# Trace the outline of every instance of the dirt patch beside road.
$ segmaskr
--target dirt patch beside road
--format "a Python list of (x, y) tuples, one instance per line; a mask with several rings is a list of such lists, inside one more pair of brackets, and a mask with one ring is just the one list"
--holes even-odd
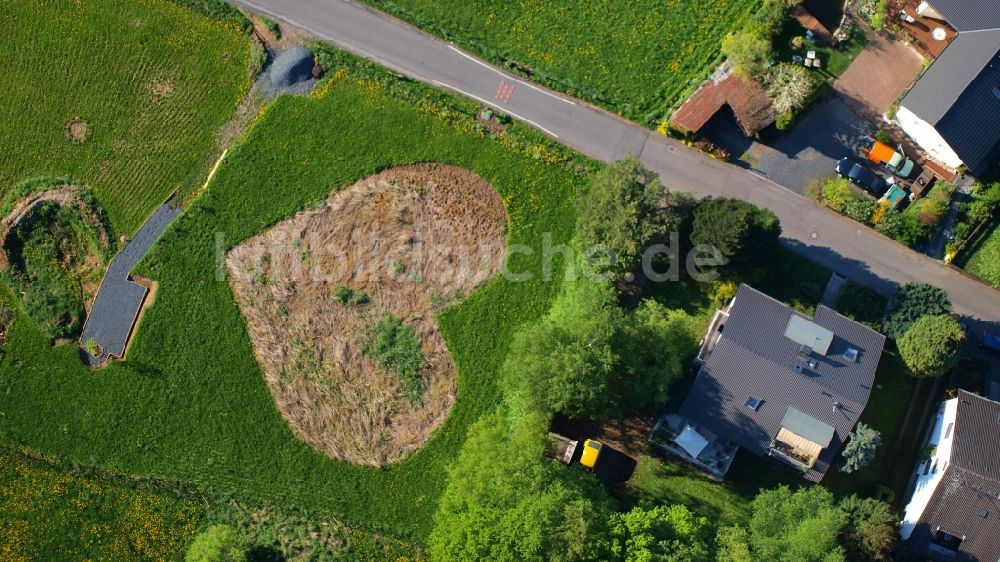
[[(330, 457), (358, 464), (378, 466), (399, 460), (425, 443), (447, 415), (456, 397), (456, 369), (435, 321), (436, 311), (467, 295), (501, 269), (505, 249), (506, 215), (500, 198), (491, 186), (467, 169), (437, 164), (422, 164), (392, 169), (361, 181), (331, 196), (316, 210), (305, 211), (232, 250), (227, 259), (231, 285), (247, 322), (255, 353), (280, 412), (297, 436)], [(419, 374), (423, 390), (417, 402), (408, 399), (397, 376), (382, 370), (362, 350), (366, 328), (392, 314), (415, 330), (427, 362)], [(344, 293), (366, 296), (360, 302), (345, 302)]]

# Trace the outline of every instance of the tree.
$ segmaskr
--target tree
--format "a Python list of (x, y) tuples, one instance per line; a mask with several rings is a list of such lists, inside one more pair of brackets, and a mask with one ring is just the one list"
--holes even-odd
[(614, 513), (610, 516), (609, 529), (610, 536), (608, 550), (610, 554), (609, 560), (627, 562), (709, 562), (710, 550), (707, 545), (709, 526), (707, 518), (695, 516), (683, 505), (650, 507), (636, 507), (625, 513)]
[(977, 184), (973, 194), (973, 199), (965, 205), (965, 210), (971, 222), (976, 223), (988, 220), (993, 217), (1000, 207), (1000, 181), (987, 186), (984, 184)]
[(664, 204), (667, 193), (656, 174), (646, 169), (636, 159), (630, 158), (613, 163), (601, 170), (594, 178), (589, 188), (578, 195), (577, 242), (584, 249), (604, 244), (614, 256), (613, 263), (599, 264), (599, 271), (607, 271), (620, 278), (633, 269), (639, 262), (646, 246), (664, 233), (667, 228), (669, 214)]
[(775, 113), (781, 114), (795, 111), (804, 107), (815, 90), (816, 82), (812, 74), (804, 66), (788, 63), (780, 63), (766, 73), (765, 80), (768, 92), (773, 99), (773, 106)]
[(185, 562), (243, 562), (247, 560), (246, 553), (246, 546), (238, 537), (235, 531), (227, 525), (212, 525), (196, 536), (194, 541), (187, 551), (185, 557)]
[(901, 286), (895, 293), (890, 302), (883, 325), (884, 330), (891, 338), (898, 339), (920, 318), (924, 316), (932, 316), (952, 313), (952, 304), (946, 291), (932, 285), (924, 283), (908, 283)]
[(846, 473), (852, 473), (869, 464), (874, 457), (877, 449), (881, 444), (881, 433), (860, 421), (850, 435), (848, 442), (842, 452), (845, 462), (841, 470)]
[(899, 523), (897, 518), (890, 510), (887, 504), (871, 498), (862, 499), (853, 495), (841, 501), (840, 507), (847, 517), (847, 522), (842, 533), (841, 543), (845, 547), (848, 562), (885, 562), (889, 561), (896, 544)]
[(845, 560), (844, 550), (838, 543), (837, 539), (846, 522), (846, 516), (833, 502), (833, 496), (827, 489), (818, 486), (805, 488), (793, 492), (786, 486), (781, 486), (776, 489), (761, 491), (751, 504), (752, 514), (750, 528), (751, 550), (755, 560), (765, 560), (777, 562), (841, 562)]
[(716, 562), (753, 562), (753, 558), (750, 549), (750, 539), (748, 533), (744, 528), (736, 526), (727, 526), (719, 529), (716, 536)]
[(949, 371), (957, 361), (959, 352), (966, 337), (965, 332), (954, 317), (947, 315), (923, 316), (913, 324), (897, 342), (901, 358), (915, 377), (938, 377)]
[(736, 74), (745, 79), (753, 79), (767, 67), (772, 57), (772, 45), (770, 39), (753, 30), (745, 30), (727, 34), (723, 39), (721, 45), (722, 52), (732, 66)]
[(615, 347), (621, 357), (612, 384), (619, 410), (639, 410), (652, 403), (657, 404), (665, 403), (669, 387), (683, 375), (685, 362), (696, 353), (700, 335), (687, 314), (679, 310), (672, 310), (651, 299), (646, 299), (622, 324)]
[(547, 317), (516, 334), (503, 369), (507, 395), (517, 394), (542, 411), (559, 411), (571, 416), (603, 419), (616, 407), (611, 382), (619, 357), (614, 345), (622, 319), (613, 289), (607, 285), (581, 278), (568, 283)]
[(440, 501), (429, 540), (430, 558), (434, 560), (490, 560), (502, 562), (571, 562), (604, 559), (601, 549), (591, 546), (608, 544), (607, 522), (610, 512), (610, 504), (599, 483), (583, 474), (543, 460), (544, 440), (548, 418), (530, 411), (514, 419), (501, 408), (472, 425), (458, 458), (452, 469), (447, 487)]
[(742, 200), (725, 198), (705, 199), (695, 208), (691, 241), (694, 245), (703, 244), (715, 247), (728, 260), (734, 265), (740, 266), (751, 265), (758, 266), (764, 264), (776, 250), (781, 232), (780, 222), (774, 213), (768, 210), (759, 208)]

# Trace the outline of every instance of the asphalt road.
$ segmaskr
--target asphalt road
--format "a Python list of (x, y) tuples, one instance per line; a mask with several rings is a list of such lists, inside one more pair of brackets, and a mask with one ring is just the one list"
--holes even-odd
[(784, 245), (854, 280), (887, 294), (899, 283), (917, 281), (932, 283), (949, 290), (957, 311), (973, 328), (1000, 327), (1000, 293), (992, 288), (898, 244), (850, 220), (819, 207), (771, 181), (739, 167), (713, 160), (675, 141), (585, 103), (516, 78), (428, 34), (363, 5), (341, 0), (234, 0), (239, 4), (307, 31), (316, 36), (408, 76), (468, 96), (530, 124), (592, 158), (610, 161), (632, 154), (660, 175), (667, 188), (692, 192), (704, 196), (728, 196), (743, 199), (774, 211), (782, 221)]

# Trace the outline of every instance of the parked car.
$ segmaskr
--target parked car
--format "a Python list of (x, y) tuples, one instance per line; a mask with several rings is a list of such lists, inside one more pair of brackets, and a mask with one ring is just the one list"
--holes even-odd
[(979, 342), (978, 347), (985, 352), (998, 356), (1000, 356), (1000, 335), (995, 334), (988, 332), (984, 332), (981, 336)]
[(903, 155), (901, 150), (897, 150), (879, 141), (875, 141), (872, 147), (867, 153), (868, 157), (872, 162), (882, 165), (895, 175), (903, 179), (907, 179), (914, 175), (916, 167), (913, 161), (907, 158)]
[(884, 179), (872, 171), (862, 162), (849, 157), (846, 157), (839, 160), (835, 166), (835, 170), (841, 177), (845, 178), (858, 185), (868, 192), (877, 197), (881, 197), (886, 192), (888, 185)]
[(584, 449), (580, 461), (582, 465), (588, 468), (593, 469), (597, 463), (599, 457), (603, 447), (603, 444), (595, 440), (587, 439), (584, 443)]

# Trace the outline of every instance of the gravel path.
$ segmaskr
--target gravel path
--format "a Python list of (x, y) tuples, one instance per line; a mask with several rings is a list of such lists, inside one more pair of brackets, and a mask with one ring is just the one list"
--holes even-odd
[(96, 357), (84, 350), (81, 354), (85, 364), (92, 367), (102, 366), (112, 357), (119, 358), (123, 357), (131, 332), (147, 294), (147, 289), (131, 281), (130, 273), (170, 224), (182, 213), (165, 204), (158, 208), (120, 253), (110, 263), (84, 327), (81, 342), (86, 342), (93, 339), (101, 346), (102, 353)]

